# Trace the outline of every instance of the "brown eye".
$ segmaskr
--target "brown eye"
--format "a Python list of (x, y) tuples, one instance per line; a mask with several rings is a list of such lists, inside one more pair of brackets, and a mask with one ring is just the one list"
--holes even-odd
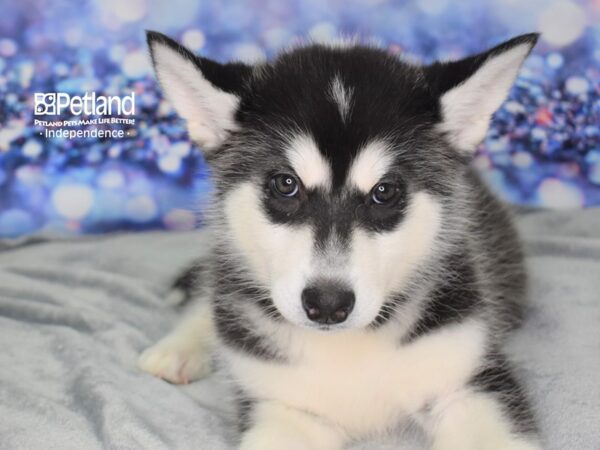
[(299, 191), (299, 184), (297, 180), (294, 176), (287, 174), (279, 174), (274, 176), (271, 180), (271, 189), (277, 194), (288, 198), (293, 197), (297, 195)]
[(389, 204), (395, 200), (398, 196), (400, 189), (395, 184), (389, 183), (380, 183), (374, 187), (371, 194), (371, 198), (374, 203), (381, 205)]

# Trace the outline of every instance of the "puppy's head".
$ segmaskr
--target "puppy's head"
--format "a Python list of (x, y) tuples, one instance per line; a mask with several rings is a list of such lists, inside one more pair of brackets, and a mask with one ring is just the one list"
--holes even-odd
[(453, 203), (469, 155), (484, 137), (492, 114), (503, 102), (522, 64), (538, 38), (533, 34), (517, 37), (486, 52), (459, 61), (420, 66), (409, 65), (378, 49), (358, 46), (330, 47), (313, 45), (286, 52), (272, 62), (254, 66), (239, 63), (221, 64), (195, 55), (162, 34), (148, 32), (148, 40), (157, 76), (167, 96), (181, 117), (186, 120), (190, 137), (200, 145), (213, 172), (216, 186), (216, 206), (230, 252), (268, 292), (279, 314), (297, 325), (329, 329), (365, 327), (386, 320), (419, 270), (431, 263), (444, 245), (444, 232), (453, 217), (461, 214)]

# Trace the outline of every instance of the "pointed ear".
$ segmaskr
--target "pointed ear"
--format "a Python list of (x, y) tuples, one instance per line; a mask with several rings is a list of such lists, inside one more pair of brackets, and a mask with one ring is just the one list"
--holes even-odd
[(203, 57), (197, 57), (189, 50), (163, 34), (147, 30), (147, 40), (156, 74), (166, 96), (180, 116), (186, 120), (190, 138), (196, 142), (205, 150), (211, 150), (220, 146), (230, 133), (237, 128), (235, 117), (245, 80), (251, 74), (251, 67), (240, 63), (221, 64)]
[(486, 52), (454, 62), (437, 62), (425, 68), (426, 77), (435, 95), (439, 97), (442, 116), (439, 127), (446, 135), (451, 144), (463, 152), (472, 152), (484, 138), (488, 128), (492, 114), (498, 109), (505, 100), (523, 62), (536, 43), (539, 35), (534, 33), (519, 36), (497, 46)]

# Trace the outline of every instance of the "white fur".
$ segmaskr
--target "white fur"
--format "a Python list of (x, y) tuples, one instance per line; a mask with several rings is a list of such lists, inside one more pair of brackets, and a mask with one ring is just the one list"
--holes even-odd
[(352, 96), (353, 92), (351, 88), (347, 88), (343, 83), (342, 79), (338, 76), (334, 77), (330, 84), (329, 90), (329, 94), (336, 105), (338, 109), (342, 122), (346, 122), (350, 112), (352, 101)]
[[(256, 401), (253, 411), (251, 428), (243, 435), (240, 450), (278, 450), (282, 448), (297, 450), (340, 450), (347, 441), (391, 429), (401, 420), (410, 417), (418, 420), (432, 438), (432, 450), (542, 450), (538, 441), (511, 433), (511, 425), (494, 397), (465, 387), (479, 366), (488, 346), (485, 326), (475, 320), (442, 328), (409, 344), (400, 345), (398, 331), (392, 328), (377, 331), (351, 330), (334, 333), (324, 333), (266, 322), (264, 331), (280, 343), (290, 361), (286, 363), (264, 361), (225, 347), (221, 353), (235, 379)], [(180, 355), (202, 355), (201, 361), (209, 361), (210, 348), (204, 344), (215, 339), (210, 312), (204, 307), (192, 312), (172, 334), (144, 353), (140, 359), (142, 369), (176, 383), (186, 382), (205, 374), (181, 374)], [(161, 367), (165, 368), (172, 377), (156, 371)], [(148, 365), (154, 361), (168, 363)]]
[(391, 232), (372, 234), (357, 229), (353, 234), (349, 254), (340, 254), (341, 250), (335, 244), (335, 238), (329, 250), (316, 252), (314, 242), (314, 234), (309, 226), (293, 227), (271, 223), (262, 211), (259, 188), (250, 183), (245, 183), (230, 193), (225, 201), (226, 220), (233, 250), (243, 258), (253, 272), (254, 277), (271, 291), (273, 302), (281, 314), (292, 323), (309, 327), (314, 325), (307, 318), (301, 303), (301, 293), (310, 279), (326, 276), (342, 280), (352, 287), (356, 296), (355, 307), (348, 320), (337, 326), (341, 328), (364, 327), (375, 319), (388, 295), (402, 287), (410, 273), (429, 256), (441, 222), (441, 206), (429, 195), (423, 192), (415, 194), (408, 207), (406, 216), (397, 228)]
[(370, 192), (372, 188), (376, 185), (387, 172), (393, 161), (393, 157), (388, 145), (383, 140), (376, 140), (366, 145), (358, 154), (351, 166), (349, 174), (349, 182), (359, 189), (364, 192)]
[(386, 331), (376, 333), (363, 330), (352, 330), (335, 333), (322, 333), (300, 328), (271, 331), (278, 340), (284, 344), (291, 363), (285, 364), (266, 362), (229, 350), (225, 353), (232, 373), (252, 397), (261, 400), (272, 400), (288, 407), (312, 414), (355, 437), (382, 431), (396, 425), (403, 416), (416, 413), (426, 407), (429, 402), (461, 388), (479, 364), (485, 350), (485, 331), (476, 321), (465, 324), (447, 327), (405, 346), (399, 346), (398, 337)]
[(282, 315), (292, 322), (297, 323), (307, 322), (300, 300), (300, 293), (303, 288), (309, 273), (314, 240), (312, 230), (308, 227), (290, 227), (271, 223), (263, 213), (260, 203), (260, 190), (251, 183), (246, 183), (229, 194), (225, 202), (225, 212), (228, 230), (230, 234), (233, 251), (239, 253), (246, 262), (258, 281), (271, 290), (274, 303)]
[(260, 403), (256, 408), (253, 415), (255, 424), (243, 437), (240, 450), (308, 450), (321, 449), (334, 450), (341, 449), (343, 443), (342, 434), (328, 423), (319, 418), (293, 408), (287, 407), (278, 401)]
[(320, 187), (328, 189), (331, 183), (331, 172), (330, 167), (318, 148), (312, 137), (304, 134), (294, 136), (287, 149), (286, 155), (292, 167), (306, 188), (313, 188)]
[(353, 234), (352, 243), (352, 251), (348, 268), (349, 278), (354, 281), (356, 300), (355, 310), (348, 320), (348, 326), (364, 327), (375, 319), (386, 297), (391, 293), (400, 291), (410, 275), (430, 256), (441, 225), (441, 206), (431, 195), (419, 191), (414, 197), (409, 205), (405, 216), (395, 231), (372, 234), (356, 228)]
[(189, 311), (182, 322), (168, 335), (142, 353), (138, 360), (138, 368), (172, 383), (183, 384), (201, 378), (209, 373), (211, 368), (211, 358), (215, 337), (211, 309), (206, 298), (194, 311)]
[(458, 149), (465, 151), (474, 151), (476, 146), (483, 140), (487, 131), (492, 114), (499, 108), (505, 99), (517, 75), (521, 65), (531, 49), (531, 44), (522, 44), (491, 57), (468, 79), (459, 85), (445, 93), (441, 98), (443, 121), (440, 127), (447, 135), (451, 143)]
[(186, 120), (190, 137), (206, 150), (214, 149), (222, 143), (231, 130), (235, 130), (237, 126), (234, 120), (234, 115), (239, 103), (239, 98), (235, 95), (220, 90), (204, 78), (200, 69), (188, 59), (168, 46), (154, 41), (152, 47), (157, 76), (166, 95), (173, 105), (179, 115)]
[(477, 392), (465, 388), (450, 394), (438, 400), (431, 409), (428, 426), (433, 436), (432, 450), (541, 450), (540, 444), (534, 440), (516, 436), (511, 433), (511, 424), (504, 415), (498, 403), (491, 395)]

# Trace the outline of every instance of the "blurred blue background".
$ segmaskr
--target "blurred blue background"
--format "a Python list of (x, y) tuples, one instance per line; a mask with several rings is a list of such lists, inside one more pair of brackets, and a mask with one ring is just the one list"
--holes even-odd
[[(577, 208), (600, 204), (600, 0), (587, 1), (507, 0), (427, 0), (394, 2), (382, 0), (219, 1), (215, 0), (94, 0), (90, 1), (0, 0), (0, 238), (35, 232), (90, 233), (126, 229), (190, 229), (202, 222), (201, 202), (210, 188), (200, 150), (188, 143), (182, 123), (163, 99), (151, 71), (143, 29), (154, 29), (170, 35), (197, 52), (220, 61), (235, 59), (252, 62), (271, 57), (280, 49), (303, 39), (326, 41), (342, 36), (356, 36), (414, 60), (426, 62), (441, 58), (456, 58), (483, 50), (517, 34), (539, 30), (544, 34), (502, 109), (496, 114), (491, 131), (472, 162), (502, 197), (513, 203), (559, 208)], [(33, 124), (33, 92), (67, 92), (77, 96), (91, 91), (105, 95), (136, 94), (135, 134), (124, 139), (45, 139)]]

